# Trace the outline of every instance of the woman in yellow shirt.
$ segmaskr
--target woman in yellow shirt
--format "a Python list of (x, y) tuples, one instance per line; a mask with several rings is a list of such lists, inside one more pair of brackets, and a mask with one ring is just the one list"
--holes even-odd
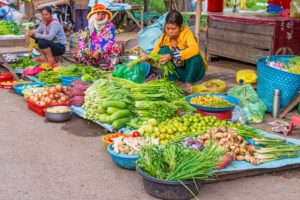
[[(198, 81), (202, 79), (205, 74), (207, 68), (207, 64), (204, 59), (195, 37), (191, 30), (188, 28), (183, 26), (183, 17), (180, 12), (174, 10), (167, 13), (166, 20), (163, 34), (156, 44), (154, 49), (150, 54), (163, 54), (160, 60), (161, 63), (166, 63), (172, 61), (174, 65), (177, 75), (172, 75), (168, 77), (171, 80), (184, 82), (187, 89), (190, 89), (193, 83)], [(148, 59), (145, 55), (144, 60)]]

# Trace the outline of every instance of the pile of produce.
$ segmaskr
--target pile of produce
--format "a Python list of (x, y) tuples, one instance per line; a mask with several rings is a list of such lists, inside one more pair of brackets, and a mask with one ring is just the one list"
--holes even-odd
[(272, 61), (268, 61), (267, 64), (268, 66), (281, 70), (286, 71), (297, 74), (300, 74), (300, 56), (298, 56), (296, 57), (290, 58), (288, 61), (288, 65), (285, 64), (285, 63), (278, 61), (276, 62)]
[(175, 116), (179, 110), (184, 112), (195, 111), (187, 102), (183, 100), (183, 91), (177, 85), (172, 82), (165, 79), (153, 80), (143, 84), (134, 83), (130, 81), (118, 79), (113, 79), (116, 80), (126, 88), (129, 90), (132, 96), (135, 101), (135, 112), (137, 117), (131, 121), (128, 125), (134, 129), (138, 129), (141, 126), (143, 122), (151, 118), (155, 118), (160, 122)]
[(55, 70), (45, 70), (38, 74), (38, 78), (44, 83), (47, 85), (52, 86), (56, 85), (61, 83), (61, 77), (64, 76), (83, 76), (83, 81), (93, 81), (103, 77), (107, 77), (110, 73), (111, 72), (104, 72), (98, 69), (89, 66), (77, 65), (71, 65), (67, 67), (62, 67)]
[(197, 180), (205, 180), (212, 176), (220, 159), (226, 153), (219, 146), (211, 142), (201, 151), (196, 151), (192, 149), (184, 147), (183, 145), (179, 144), (170, 143), (166, 145), (151, 145), (143, 146), (140, 154), (140, 158), (136, 161), (137, 166), (141, 168), (143, 172), (153, 177), (160, 179), (174, 181)]
[(190, 99), (190, 103), (198, 106), (207, 107), (220, 108), (233, 106), (233, 104), (220, 97), (216, 96), (212, 96), (209, 95), (205, 96), (197, 96)]
[(40, 63), (35, 62), (34, 60), (28, 57), (24, 57), (20, 59), (16, 62), (12, 64), (11, 65), (12, 68), (15, 69), (23, 69), (35, 67), (39, 65)]
[(223, 120), (224, 121), (217, 120), (217, 118), (213, 116), (205, 116), (205, 117), (200, 114), (186, 114), (181, 117), (175, 117), (171, 119), (159, 123), (154, 119), (150, 119), (141, 126), (138, 130), (140, 133), (146, 137), (159, 138), (160, 140), (160, 144), (165, 144), (170, 141), (175, 142), (179, 142), (187, 137), (196, 136), (203, 134), (210, 128), (215, 127), (221, 127), (225, 126), (234, 127), (239, 126), (238, 124), (234, 124)]
[(208, 130), (206, 134), (199, 136), (200, 140), (204, 145), (212, 141), (221, 146), (226, 152), (230, 153), (234, 160), (238, 160), (242, 161), (244, 160), (249, 162), (252, 164), (258, 164), (258, 162), (256, 158), (255, 160), (254, 154), (255, 150), (255, 146), (251, 145), (249, 145), (247, 141), (241, 136), (236, 133), (236, 130), (232, 129), (228, 129), (227, 127), (215, 127), (213, 128)]
[[(122, 133), (123, 132), (119, 132), (112, 134), (108, 136), (107, 135), (103, 136), (103, 140), (107, 142), (112, 143), (114, 139), (119, 137), (121, 136), (125, 137), (129, 137), (130, 135)], [(141, 136), (138, 134), (139, 135), (134, 134), (136, 135), (133, 135), (133, 137), (137, 137)]]
[(52, 88), (47, 87), (46, 86), (42, 92), (37, 92), (28, 97), (29, 100), (37, 105), (42, 106), (48, 106), (60, 104), (70, 104), (69, 97), (67, 94), (67, 88), (60, 85), (56, 85), (55, 87), (50, 87)]
[(113, 129), (118, 129), (125, 126), (129, 122), (132, 115), (133, 101), (130, 92), (126, 89), (122, 87), (122, 86), (111, 80), (105, 79), (99, 79), (93, 83), (93, 85), (86, 90), (85, 102), (83, 107), (86, 111), (85, 118), (95, 121), (98, 121), (102, 123), (107, 123), (112, 124)]
[(122, 154), (134, 155), (138, 155), (141, 150), (142, 146), (149, 145), (147, 144), (152, 144), (157, 145), (158, 143), (158, 141), (157, 140), (147, 139), (139, 137), (132, 137), (128, 136), (124, 137), (125, 136), (121, 136), (114, 139), (113, 140), (113, 148), (114, 152)]
[(0, 20), (0, 36), (7, 35), (20, 35), (22, 34), (16, 22), (12, 21)]
[(82, 106), (84, 104), (84, 100), (85, 92), (91, 85), (91, 84), (84, 82), (80, 80), (76, 80), (72, 82), (71, 86), (68, 91), (68, 96), (69, 94), (71, 104), (75, 106)]

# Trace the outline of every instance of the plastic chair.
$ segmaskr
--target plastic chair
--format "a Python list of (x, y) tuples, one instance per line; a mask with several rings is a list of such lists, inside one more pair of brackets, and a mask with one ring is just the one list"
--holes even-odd
[(294, 115), (296, 116), (292, 116), (290, 124), (288, 133), (287, 134), (287, 135), (292, 134), (292, 132), (295, 126), (298, 125), (296, 126), (300, 127), (300, 115)]

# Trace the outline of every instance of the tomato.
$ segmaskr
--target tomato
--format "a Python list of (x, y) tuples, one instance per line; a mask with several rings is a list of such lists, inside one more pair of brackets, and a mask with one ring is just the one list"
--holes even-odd
[(132, 137), (140, 137), (140, 133), (138, 131), (134, 131), (132, 134)]

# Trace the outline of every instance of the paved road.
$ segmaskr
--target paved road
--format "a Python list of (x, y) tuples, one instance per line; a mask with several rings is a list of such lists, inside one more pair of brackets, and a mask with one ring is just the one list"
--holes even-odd
[[(28, 110), (23, 98), (6, 90), (0, 90), (0, 199), (9, 200), (50, 200), (55, 199), (112, 200), (149, 200), (153, 199), (144, 192), (141, 178), (133, 171), (122, 170), (114, 165), (109, 156), (105, 151), (100, 140), (100, 135), (104, 130), (84, 120), (74, 117), (70, 122), (61, 124), (49, 123), (43, 118)], [(265, 175), (223, 182), (204, 185), (199, 198), (203, 200), (254, 200), (300, 200), (300, 169), (282, 173)]]

